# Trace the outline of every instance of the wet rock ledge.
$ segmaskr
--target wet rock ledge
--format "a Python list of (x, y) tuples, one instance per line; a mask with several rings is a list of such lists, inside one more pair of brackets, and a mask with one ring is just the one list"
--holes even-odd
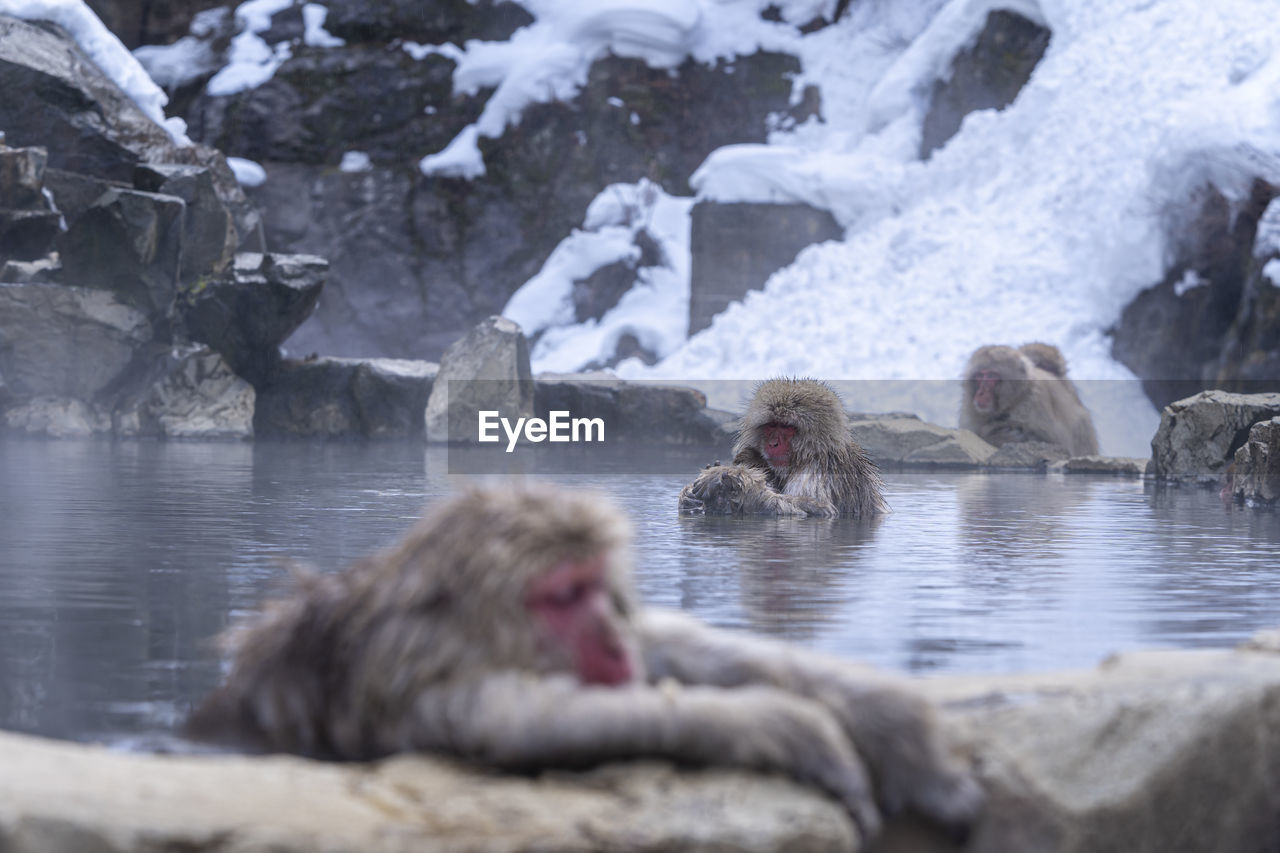
[[(285, 757), (142, 755), (12, 734), (0, 734), (0, 849), (14, 853), (55, 850), (116, 851), (362, 851), (601, 851), (874, 851), (928, 853), (957, 849), (925, 827), (897, 819), (871, 848), (862, 848), (842, 811), (825, 796), (777, 777), (738, 772), (679, 770), (660, 762), (616, 764), (585, 773), (552, 772), (533, 778), (499, 775), (427, 756), (402, 756), (375, 764), (336, 765)], [(966, 850), (1067, 852), (1275, 851), (1280, 842), (1280, 642), (1264, 635), (1250, 647), (1237, 650), (1139, 652), (1111, 658), (1095, 669), (1048, 674), (932, 678), (918, 684), (943, 705), (959, 747), (973, 754), (990, 794), (990, 803)]]

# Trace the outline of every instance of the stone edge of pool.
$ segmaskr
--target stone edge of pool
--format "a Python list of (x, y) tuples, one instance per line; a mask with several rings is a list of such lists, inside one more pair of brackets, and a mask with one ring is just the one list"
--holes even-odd
[[(495, 774), (427, 756), (402, 756), (372, 764), (332, 764), (279, 756), (151, 755), (0, 732), (0, 849), (14, 853), (57, 850), (114, 851), (440, 851), (621, 850), (813, 851), (862, 849), (844, 813), (827, 797), (781, 778), (744, 772), (680, 770), (661, 762), (618, 763), (587, 773), (551, 772), (535, 778)], [(1280, 634), (1274, 631), (1236, 650), (1139, 651), (1113, 656), (1093, 669), (1011, 675), (950, 675), (915, 680), (918, 686), (941, 704), (959, 748), (973, 755), (991, 797), (967, 849), (975, 851), (1275, 851), (1280, 843)], [(896, 819), (872, 849), (889, 853), (957, 849), (911, 819)]]

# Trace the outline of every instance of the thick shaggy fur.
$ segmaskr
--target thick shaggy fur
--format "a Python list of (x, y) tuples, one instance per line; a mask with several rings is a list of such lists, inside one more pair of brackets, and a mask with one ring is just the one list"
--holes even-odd
[[(1066, 361), (1057, 347), (1041, 343), (1029, 343), (1017, 349), (996, 345), (983, 346), (973, 353), (965, 370), (964, 391), (959, 420), (961, 427), (972, 431), (995, 446), (1016, 442), (1039, 441), (1063, 447), (1074, 456), (1098, 454), (1098, 442), (1091, 416), (1081, 401), (1073, 384), (1066, 377)], [(978, 388), (976, 373), (992, 370), (1001, 377), (995, 389), (995, 405), (993, 411), (981, 412), (974, 405), (974, 395)]]
[(247, 749), (276, 750), (328, 758), (370, 758), (409, 748), (389, 722), (411, 718), (414, 702), (425, 690), (465, 674), (507, 670), (541, 673), (570, 667), (529, 640), (534, 634), (522, 597), (511, 591), (557, 562), (605, 554), (612, 597), (622, 615), (635, 611), (625, 557), (630, 525), (604, 501), (547, 489), (472, 490), (442, 505), (412, 528), (401, 542), (335, 575), (300, 574), (294, 596), (270, 603), (254, 620), (227, 632), (220, 640), (232, 663), (232, 676), (191, 715), (187, 729), (201, 740), (226, 741)]
[[(808, 379), (777, 378), (760, 383), (747, 407), (735, 444), (732, 466), (711, 466), (680, 493), (681, 510), (714, 514), (758, 514), (871, 517), (886, 511), (878, 469), (850, 435), (848, 418), (838, 394), (824, 382)], [(785, 469), (774, 468), (763, 455), (764, 428), (771, 424), (787, 425), (797, 430), (791, 444), (791, 464)]]
[[(505, 768), (573, 767), (640, 756), (778, 771), (825, 790), (846, 808), (866, 839), (876, 834), (883, 811), (914, 810), (963, 836), (985, 799), (971, 773), (944, 747), (931, 706), (903, 684), (788, 645), (715, 630), (683, 614), (637, 608), (628, 574), (627, 524), (607, 500), (553, 488), (508, 487), (472, 491), (435, 508), (400, 543), (336, 575), (304, 577), (295, 595), (267, 607), (257, 618), (226, 636), (232, 665), (225, 681), (191, 714), (187, 734), (241, 748), (341, 759), (367, 759), (401, 751), (434, 751)], [(527, 599), (532, 583), (579, 561), (595, 566), (603, 559), (602, 589), (586, 600), (632, 662), (630, 682), (608, 686), (581, 683), (573, 659), (540, 627)]]

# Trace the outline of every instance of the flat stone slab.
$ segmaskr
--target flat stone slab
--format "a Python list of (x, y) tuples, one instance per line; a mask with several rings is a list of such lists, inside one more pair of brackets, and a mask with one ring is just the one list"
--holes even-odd
[(983, 467), (997, 450), (971, 431), (944, 427), (923, 421), (915, 415), (895, 413), (880, 415), (851, 415), (851, 430), (855, 439), (879, 466), (967, 468)]
[(0, 848), (9, 853), (61, 850), (108, 851), (160, 850), (304, 853), (460, 853), (464, 851), (704, 851), (767, 850), (846, 851), (855, 849), (855, 834), (840, 807), (782, 778), (716, 771), (681, 773), (662, 763), (617, 765), (587, 774), (552, 773), (534, 780), (488, 773), (432, 757), (402, 756), (372, 765), (342, 765), (288, 757), (160, 756), (118, 753), (102, 748), (0, 733)]
[(1082, 456), (1067, 459), (1059, 465), (1064, 472), (1076, 474), (1109, 474), (1117, 476), (1142, 477), (1147, 473), (1151, 460), (1146, 458), (1093, 456)]

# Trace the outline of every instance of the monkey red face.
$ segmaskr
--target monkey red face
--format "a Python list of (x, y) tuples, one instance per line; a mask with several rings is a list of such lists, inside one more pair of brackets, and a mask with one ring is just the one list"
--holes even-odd
[(631, 681), (634, 670), (628, 650), (619, 635), (618, 624), (621, 616), (616, 609), (606, 581), (604, 561), (601, 556), (585, 560), (566, 560), (531, 582), (527, 591), (526, 604), (531, 614), (548, 636), (549, 640), (571, 659), (577, 676), (585, 684), (618, 685)]
[(995, 390), (1001, 379), (1000, 374), (993, 370), (981, 370), (971, 375), (975, 386), (972, 400), (974, 408), (979, 412), (986, 413), (994, 410), (996, 402)]
[(772, 467), (779, 468), (789, 467), (791, 454), (791, 443), (797, 431), (795, 427), (777, 423), (769, 423), (763, 427), (763, 444), (762, 451), (768, 464)]

